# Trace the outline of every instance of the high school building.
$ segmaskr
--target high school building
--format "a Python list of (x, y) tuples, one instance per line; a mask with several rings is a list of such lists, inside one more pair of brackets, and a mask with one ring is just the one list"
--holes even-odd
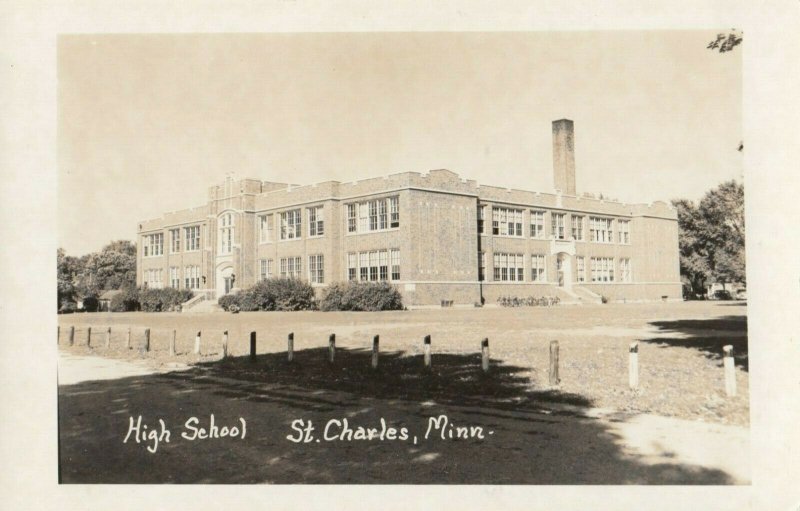
[(557, 296), (566, 301), (597, 301), (601, 295), (613, 300), (639, 301), (681, 298), (676, 210), (666, 203), (628, 204), (576, 194), (573, 122), (565, 119), (553, 122), (554, 194), (481, 185), (447, 170), (433, 170), (425, 174), (409, 172), (348, 183), (333, 181), (303, 186), (249, 179), (229, 180), (210, 188), (207, 202), (201, 206), (171, 213), (138, 224), (137, 282), (140, 286), (190, 288), (211, 299), (271, 277), (286, 276), (305, 279), (321, 290), (334, 280), (387, 281), (396, 284), (408, 306), (495, 303), (499, 297)]

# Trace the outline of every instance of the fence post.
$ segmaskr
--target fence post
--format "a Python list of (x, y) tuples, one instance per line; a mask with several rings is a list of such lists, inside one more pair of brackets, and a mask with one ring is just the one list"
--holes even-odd
[(87, 347), (91, 347), (91, 327), (88, 327), (87, 330)]
[(171, 357), (175, 357), (176, 355), (176, 329), (173, 329), (173, 333), (172, 337), (170, 341), (169, 350), (169, 356)]
[(550, 354), (549, 377), (549, 382), (551, 386), (557, 386), (560, 384), (559, 369), (559, 340), (551, 340), (550, 345)]
[(729, 396), (736, 396), (737, 390), (736, 386), (735, 369), (733, 354), (733, 345), (725, 345), (723, 349), (724, 358), (723, 359), (724, 364), (725, 384), (726, 394)]
[(250, 332), (250, 361), (255, 363), (256, 359), (257, 343), (256, 335), (257, 335), (255, 331)]
[(201, 351), (201, 331), (198, 331), (195, 339), (194, 352), (195, 354), (199, 355)]
[(144, 351), (149, 353), (150, 349), (150, 328), (146, 328), (144, 332), (145, 340), (144, 347)]
[(223, 359), (227, 358), (228, 354), (228, 332), (226, 329), (223, 334), (222, 347), (222, 357)]
[(75, 327), (73, 326), (70, 327), (69, 338), (69, 346), (73, 346), (74, 345)]
[(427, 334), (424, 338), (423, 350), (424, 354), (424, 365), (425, 369), (431, 369), (431, 336)]
[(332, 364), (334, 363), (335, 355), (335, 334), (331, 333), (329, 337), (329, 363)]
[(634, 341), (629, 346), (629, 388), (632, 390), (637, 390), (639, 383), (638, 353), (638, 342)]
[(127, 348), (130, 349), (132, 348), (131, 343), (131, 327), (129, 326), (127, 330)]
[(111, 328), (110, 325), (107, 329), (106, 334), (106, 342), (105, 346), (106, 348), (110, 348), (111, 340)]
[(377, 369), (378, 365), (379, 351), (379, 335), (375, 335), (373, 339), (372, 354), (371, 365), (373, 369)]
[(292, 363), (293, 359), (294, 339), (294, 334), (293, 332), (288, 334), (287, 347), (287, 361)]
[(488, 373), (489, 369), (489, 342), (488, 338), (484, 338), (481, 344), (482, 360), (482, 368), (485, 373)]
[(57, 345), (59, 344), (60, 338), (60, 325), (58, 325), (57, 328)]

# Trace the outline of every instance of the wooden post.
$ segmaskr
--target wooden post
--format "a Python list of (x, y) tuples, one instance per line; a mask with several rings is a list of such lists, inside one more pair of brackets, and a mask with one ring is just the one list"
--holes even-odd
[(150, 328), (146, 328), (144, 332), (145, 339), (144, 344), (144, 352), (149, 352), (150, 350)]
[(127, 348), (130, 349), (132, 348), (131, 343), (131, 327), (129, 326), (127, 330)]
[(373, 369), (377, 369), (378, 365), (379, 353), (379, 335), (375, 335), (373, 339), (372, 354), (371, 365)]
[(57, 328), (57, 345), (59, 344), (60, 338), (60, 325), (58, 325)]
[(329, 337), (329, 363), (332, 364), (334, 363), (335, 355), (335, 334), (331, 333)]
[(250, 361), (255, 363), (256, 359), (257, 344), (256, 335), (257, 335), (255, 331), (250, 332)]
[(481, 344), (482, 360), (482, 370), (487, 374), (489, 370), (489, 342), (488, 338), (484, 338)]
[(431, 336), (427, 334), (424, 338), (423, 350), (424, 354), (424, 365), (425, 369), (431, 369), (432, 362), (431, 359)]
[(87, 332), (87, 346), (90, 347), (91, 347), (91, 327), (88, 327)]
[(75, 331), (75, 327), (73, 326), (70, 327), (69, 338), (69, 346), (73, 346), (74, 344)]
[(110, 348), (111, 342), (111, 328), (110, 325), (107, 329), (106, 334), (106, 342), (105, 346), (106, 348)]
[(549, 377), (549, 384), (552, 386), (557, 386), (560, 384), (559, 369), (559, 340), (551, 340), (550, 345), (550, 354)]
[(294, 333), (289, 333), (288, 335), (287, 348), (287, 359), (288, 363), (293, 361), (294, 338)]
[(175, 357), (176, 355), (176, 329), (173, 329), (173, 333), (172, 337), (170, 341), (169, 350), (169, 356), (171, 357)]
[(228, 332), (227, 330), (223, 332), (222, 349), (222, 357), (223, 359), (227, 358), (228, 354)]
[(199, 355), (201, 351), (201, 331), (198, 331), (195, 339), (194, 352), (197, 355)]
[(725, 345), (723, 349), (724, 358), (723, 359), (724, 364), (725, 384), (726, 394), (729, 396), (736, 396), (737, 390), (736, 385), (735, 368), (733, 354), (733, 345)]
[(638, 353), (638, 342), (632, 342), (629, 346), (629, 388), (632, 390), (637, 390), (639, 383)]

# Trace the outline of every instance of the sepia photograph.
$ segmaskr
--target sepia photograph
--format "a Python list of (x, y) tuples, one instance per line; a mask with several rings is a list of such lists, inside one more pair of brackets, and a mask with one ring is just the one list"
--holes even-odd
[(741, 29), (711, 28), (687, 30), (148, 34), (66, 33), (57, 36), (57, 278), (58, 416), (58, 482), (62, 484), (746, 485), (752, 483), (745, 217), (742, 53), (747, 41)]

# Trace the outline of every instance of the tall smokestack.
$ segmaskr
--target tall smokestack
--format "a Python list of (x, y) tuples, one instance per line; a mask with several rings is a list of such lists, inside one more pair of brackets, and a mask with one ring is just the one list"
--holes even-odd
[(567, 195), (576, 195), (575, 167), (574, 146), (574, 132), (573, 121), (566, 119), (563, 119), (552, 122), (553, 142), (553, 164), (554, 186), (556, 189)]

